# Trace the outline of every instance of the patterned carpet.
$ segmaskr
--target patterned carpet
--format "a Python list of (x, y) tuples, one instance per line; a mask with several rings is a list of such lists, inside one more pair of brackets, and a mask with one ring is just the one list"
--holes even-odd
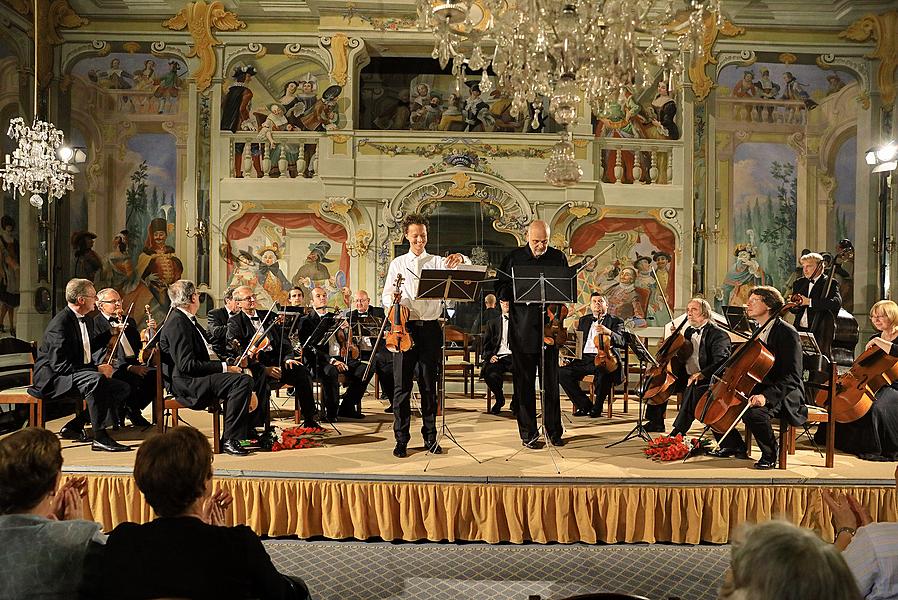
[(578, 594), (601, 591), (634, 593), (655, 600), (713, 600), (729, 562), (729, 546), (612, 545), (608, 546), (569, 545), (404, 544), (325, 541), (291, 541), (274, 540), (264, 542), (276, 567), (284, 573), (300, 576), (307, 582), (315, 600), (394, 599), (478, 599), (527, 600), (533, 595), (545, 600), (556, 600)]

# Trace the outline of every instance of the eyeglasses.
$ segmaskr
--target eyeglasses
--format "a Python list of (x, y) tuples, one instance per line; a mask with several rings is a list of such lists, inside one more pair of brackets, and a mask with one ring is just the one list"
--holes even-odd
[(240, 299), (239, 302), (252, 300), (256, 300), (256, 295), (252, 295)]
[(103, 300), (99, 301), (99, 303), (106, 304), (110, 303), (115, 304), (121, 304), (124, 302), (120, 299), (116, 300)]

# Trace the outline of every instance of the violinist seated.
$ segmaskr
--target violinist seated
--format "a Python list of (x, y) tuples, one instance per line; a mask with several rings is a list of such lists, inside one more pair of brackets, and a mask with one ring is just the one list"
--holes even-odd
[(841, 306), (841, 298), (838, 285), (835, 281), (830, 285), (829, 277), (824, 273), (824, 258), (819, 253), (811, 252), (801, 256), (800, 260), (803, 276), (793, 283), (793, 295), (800, 296), (801, 305), (791, 311), (795, 315), (794, 326), (799, 331), (808, 331), (814, 334), (818, 345), (824, 355), (829, 355), (832, 343), (833, 330), (828, 326), (837, 315)]
[[(264, 323), (256, 305), (256, 297), (251, 287), (242, 286), (235, 289), (233, 296), (240, 311), (229, 319), (227, 335), (228, 343), (238, 357), (246, 353), (248, 361), (247, 367), (253, 378), (253, 388), (259, 401), (258, 409), (251, 414), (251, 425), (263, 429), (269, 421), (271, 388), (280, 382), (293, 386), (296, 390), (304, 427), (318, 428), (310, 373), (299, 357), (295, 357), (288, 339), (284, 336), (280, 324), (271, 324), (277, 315), (270, 314)], [(271, 325), (269, 332), (262, 337), (262, 332)], [(247, 348), (252, 342), (254, 348), (247, 352)]]
[(238, 304), (234, 299), (234, 288), (229, 288), (224, 292), (223, 300), (225, 305), (208, 311), (207, 316), (207, 330), (211, 344), (213, 349), (220, 358), (232, 357), (232, 349), (228, 346), (227, 333), (229, 319), (240, 312)]
[[(93, 320), (85, 316), (95, 309), (96, 293), (91, 281), (84, 279), (72, 279), (65, 286), (66, 306), (49, 321), (38, 349), (33, 371), (33, 389), (43, 398), (54, 399), (76, 394), (86, 403), (93, 434), (92, 451), (130, 451), (130, 447), (118, 443), (109, 436), (106, 429), (114, 399), (126, 397), (130, 390), (127, 384), (113, 377), (113, 365), (96, 363), (92, 352), (107, 346), (111, 334), (95, 332)], [(85, 442), (91, 440), (84, 433), (85, 417), (79, 406), (76, 416), (59, 431), (62, 438)]]
[[(485, 328), (483, 342), (483, 361), (480, 373), (495, 398), (495, 403), (489, 408), (489, 412), (494, 415), (499, 415), (501, 410), (505, 403), (504, 388), (504, 373), (513, 373), (512, 354), (509, 344), (509, 320), (510, 302), (506, 300), (500, 301), (501, 315), (488, 321)], [(514, 395), (510, 407), (512, 414), (516, 414), (516, 399)]]
[[(758, 469), (772, 469), (776, 467), (778, 456), (777, 442), (771, 423), (771, 419), (780, 419), (793, 426), (803, 425), (807, 419), (807, 409), (804, 403), (801, 344), (796, 330), (778, 316), (784, 307), (784, 299), (778, 290), (770, 286), (756, 286), (750, 293), (746, 307), (747, 316), (762, 325), (763, 329), (756, 340), (746, 344), (763, 342), (774, 358), (773, 365), (760, 382), (754, 386), (748, 399), (749, 407), (743, 418), (761, 450), (761, 458), (753, 465)], [(735, 427), (724, 439), (715, 431), (715, 436), (720, 442), (720, 447), (708, 454), (718, 457), (747, 457), (745, 442)], [(714, 402), (737, 404), (740, 410), (744, 405), (742, 400), (734, 398), (716, 398)], [(735, 361), (732, 369), (728, 367), (721, 376), (726, 379), (736, 370), (748, 373)]]
[[(596, 419), (601, 415), (605, 398), (611, 394), (613, 386), (622, 382), (623, 368), (620, 351), (626, 348), (623, 320), (607, 313), (607, 300), (601, 293), (593, 292), (590, 298), (591, 315), (585, 315), (579, 319), (577, 329), (583, 333), (582, 358), (573, 360), (567, 365), (559, 369), (559, 382), (575, 407), (574, 416), (588, 416)], [(594, 375), (595, 404), (591, 402), (579, 385), (586, 375)], [(615, 359), (616, 367), (610, 371), (596, 364), (596, 356), (603, 353)], [(611, 347), (601, 347), (609, 338), (611, 343)]]
[[(155, 370), (140, 363), (139, 357), (143, 344), (134, 317), (128, 317), (126, 325), (115, 352), (113, 364), (114, 368), (113, 378), (128, 383), (130, 392), (124, 401), (123, 414), (117, 416), (116, 420), (120, 423), (127, 417), (135, 427), (148, 427), (152, 424), (142, 416), (141, 411), (152, 403), (156, 396), (156, 383)], [(105, 288), (97, 293), (97, 303), (98, 311), (93, 318), (96, 331), (101, 333), (111, 331), (113, 326), (121, 325), (123, 317), (122, 300), (118, 292), (111, 288)], [(95, 359), (99, 364), (108, 349), (103, 348), (95, 353)], [(156, 322), (151, 319), (146, 323), (147, 327), (155, 330)]]
[[(371, 373), (377, 373), (382, 399), (391, 403), (384, 411), (392, 414), (392, 399), (394, 390), (393, 367), (392, 353), (387, 349), (384, 338), (380, 340), (372, 359), (372, 350), (376, 341), (375, 337), (357, 335), (357, 324), (367, 322), (372, 326), (376, 325), (379, 330), (385, 318), (384, 308), (370, 306), (370, 298), (367, 292), (363, 290), (359, 290), (354, 297), (355, 308), (348, 314), (348, 320), (353, 336), (353, 341), (357, 344), (360, 351), (359, 361), (365, 362), (373, 360), (373, 367)], [(356, 412), (361, 413), (360, 405)], [(368, 382), (366, 380), (365, 385), (367, 389)], [(369, 378), (374, 376), (369, 373)], [(360, 376), (364, 376), (364, 370)]]
[[(341, 355), (333, 336), (330, 340), (324, 340), (315, 347), (307, 349), (307, 363), (315, 376), (320, 380), (322, 387), (325, 419), (330, 422), (336, 421), (339, 409), (345, 417), (360, 418), (364, 416), (354, 411), (359, 404), (365, 387), (358, 373), (359, 360)], [(327, 291), (320, 287), (315, 287), (312, 291), (312, 311), (301, 320), (299, 335), (304, 345), (318, 329), (328, 327), (334, 318), (327, 305)], [(340, 403), (340, 374), (345, 376), (347, 388), (342, 407)]]
[[(856, 420), (846, 423), (840, 422), (835, 431), (835, 447), (842, 451), (856, 455), (865, 460), (878, 461), (898, 461), (898, 381), (885, 385), (881, 385), (895, 376), (895, 365), (898, 361), (898, 305), (890, 300), (883, 300), (874, 304), (870, 311), (870, 317), (874, 327), (879, 331), (866, 344), (865, 353), (875, 347), (889, 355), (880, 361), (875, 373), (869, 374), (865, 379), (869, 382), (879, 381), (879, 389), (870, 388), (874, 395), (870, 408), (865, 414)], [(887, 379), (879, 377), (880, 373), (889, 371)], [(852, 367), (852, 373), (859, 367), (857, 360)], [(818, 429), (818, 439), (826, 438)]]
[[(692, 344), (692, 352), (683, 362), (675, 360), (674, 371), (678, 381), (669, 389), (671, 394), (683, 392), (680, 408), (670, 433), (671, 437), (681, 434), (685, 435), (693, 425), (695, 409), (699, 399), (707, 390), (712, 376), (731, 354), (731, 344), (729, 335), (711, 319), (711, 306), (704, 298), (694, 298), (687, 303), (686, 312), (687, 325), (682, 334)], [(646, 424), (645, 429), (650, 432), (665, 432), (664, 418), (668, 402), (657, 404), (648, 404), (645, 409)]]

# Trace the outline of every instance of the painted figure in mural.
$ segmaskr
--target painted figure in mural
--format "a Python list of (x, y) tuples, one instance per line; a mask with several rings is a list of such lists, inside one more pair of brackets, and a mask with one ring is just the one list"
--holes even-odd
[(261, 261), (258, 266), (257, 274), (257, 278), (263, 288), (274, 301), (280, 304), (285, 304), (287, 300), (287, 293), (292, 286), (283, 272), (279, 264), (279, 260), (281, 257), (281, 247), (276, 241), (269, 246), (266, 246), (260, 249), (259, 254)]
[(109, 68), (96, 74), (99, 80), (100, 85), (109, 89), (127, 90), (132, 88), (133, 75), (121, 68), (120, 60), (116, 58), (111, 59)]
[(608, 304), (608, 312), (635, 327), (646, 327), (645, 310), (648, 303), (648, 290), (636, 287), (635, 283), (637, 275), (636, 269), (632, 267), (624, 267), (618, 276), (618, 281), (607, 289), (606, 296)]
[[(842, 239), (837, 243), (835, 258), (835, 267), (834, 276), (839, 285), (839, 289), (842, 300), (842, 308), (849, 312), (853, 312), (854, 262), (855, 251), (852, 242), (848, 239)], [(2, 323), (2, 318), (0, 318), (0, 323)]]
[[(251, 119), (251, 101), (254, 93), (247, 86), (256, 72), (253, 66), (237, 67), (233, 75), (234, 80), (223, 100), (220, 126), (221, 130), (235, 133), (239, 131), (255, 131), (256, 128)], [(242, 165), (245, 143), (235, 143), (234, 158), (234, 177), (240, 178), (244, 175)], [(258, 176), (262, 176), (260, 148), (258, 144), (252, 144), (251, 148), (253, 164)]]
[(409, 130), (423, 130), (427, 129), (425, 121), (427, 114), (427, 108), (429, 105), (429, 100), (427, 104), (421, 104), (414, 101), (411, 105), (410, 121)]
[(97, 237), (94, 233), (87, 231), (77, 231), (72, 234), (71, 243), (73, 251), (74, 261), (73, 276), (76, 278), (81, 278), (93, 281), (96, 274), (102, 267), (102, 260), (99, 256), (93, 249), (94, 241)]
[(168, 62), (169, 68), (169, 72), (161, 77), (154, 93), (154, 97), (158, 99), (158, 113), (163, 114), (167, 110), (171, 113), (176, 112), (176, 104), (182, 85), (182, 81), (177, 72), (182, 68), (176, 59)]
[[(755, 84), (757, 97), (764, 100), (775, 100), (781, 90), (781, 86), (771, 80), (770, 76), (769, 69), (761, 67), (759, 80)], [(766, 110), (766, 120), (773, 123), (773, 113), (775, 106), (769, 105), (760, 105), (756, 108), (758, 112), (757, 116), (758, 120), (762, 120)]]
[(655, 275), (661, 288), (669, 302), (671, 299), (669, 288), (670, 276), (670, 268), (671, 256), (669, 253), (661, 251), (653, 251), (652, 256), (655, 266)]
[(383, 112), (374, 119), (374, 125), (378, 128), (384, 130), (404, 130), (409, 128), (411, 110), (410, 105), (410, 92), (406, 89), (399, 89), (395, 104), (385, 103)]
[(283, 108), (285, 114), (291, 110), (299, 101), (297, 95), (299, 88), (299, 81), (290, 81), (285, 84), (282, 96), (278, 101)]
[(837, 73), (828, 74), (826, 78), (828, 82), (827, 95), (833, 94), (839, 91), (844, 88), (846, 84), (840, 77)]
[(437, 93), (432, 93), (426, 109), (424, 120), (425, 129), (432, 130), (436, 130), (442, 119), (443, 111), (441, 96)]
[(302, 278), (308, 278), (312, 283), (319, 284), (328, 281), (331, 277), (329, 269), (322, 263), (329, 263), (334, 261), (325, 257), (331, 248), (331, 244), (327, 240), (322, 240), (317, 243), (309, 245), (309, 252), (305, 264), (301, 266), (293, 276), (292, 281), (293, 285), (301, 285)]
[(526, 114), (520, 114), (516, 117), (511, 115), (512, 105), (511, 99), (500, 87), (491, 92), (491, 97), (495, 100), (490, 108), (494, 118), (496, 131), (519, 132), (523, 132), (525, 124)]
[(115, 235), (112, 242), (111, 250), (104, 259), (102, 268), (96, 276), (94, 281), (96, 289), (112, 288), (119, 292), (123, 297), (133, 292), (140, 282), (132, 262), (130, 251), (129, 230), (122, 230)]
[(446, 107), (441, 116), (439, 124), (437, 126), (437, 130), (444, 131), (460, 131), (464, 130), (464, 118), (462, 115), (462, 103), (459, 94), (451, 93), (448, 98)]
[(756, 95), (756, 89), (754, 81), (754, 75), (752, 71), (745, 71), (742, 78), (732, 87), (732, 95), (739, 98), (752, 97)]
[(342, 87), (338, 85), (332, 85), (323, 92), (321, 98), (317, 100), (313, 107), (305, 112), (299, 119), (302, 129), (309, 131), (322, 131), (337, 128), (336, 124), (339, 116), (337, 109), (337, 99), (342, 91)]
[[(623, 104), (616, 100), (608, 103), (606, 114), (599, 116), (595, 131), (597, 137), (624, 139), (634, 139), (642, 136), (640, 117), (641, 108), (633, 97), (632, 93), (628, 90), (625, 95)], [(618, 163), (618, 150), (603, 150), (603, 181), (610, 183), (617, 183), (617, 175), (615, 169)], [(621, 151), (619, 159), (623, 170), (621, 177), (621, 182), (633, 182), (634, 155), (633, 151)]]
[(784, 88), (781, 98), (785, 100), (797, 100), (803, 102), (806, 109), (810, 110), (816, 107), (817, 103), (811, 99), (809, 95), (804, 89), (806, 85), (799, 82), (797, 80), (791, 72), (787, 71), (783, 73)]
[(261, 261), (252, 254), (252, 246), (246, 250), (240, 250), (234, 256), (234, 270), (227, 287), (235, 289), (241, 286), (247, 286), (254, 290), (259, 291), (258, 267)]
[(16, 330), (15, 311), (20, 303), (20, 249), (18, 237), (15, 233), (15, 220), (8, 215), (3, 215), (0, 219), (0, 332), (6, 332), (5, 326), (7, 315), (9, 322), (9, 331), (12, 336), (16, 337)]
[(298, 102), (297, 106), (301, 105), (302, 109), (296, 112), (297, 118), (312, 108), (317, 103), (317, 90), (318, 92), (317, 80), (313, 75), (309, 74), (306, 78), (300, 81), (301, 86), (300, 91), (297, 97)]
[(270, 151), (269, 157), (273, 168), (279, 168), (278, 164), (281, 154), (284, 154), (289, 168), (294, 172), (294, 177), (297, 169), (296, 164), (299, 154), (299, 150), (298, 145), (276, 142), (272, 135), (272, 131), (290, 131), (294, 130), (294, 126), (288, 122), (283, 109), (281, 105), (273, 103), (270, 107), (270, 113), (263, 122), (260, 129), (259, 139), (268, 140)]
[(469, 84), (470, 90), (470, 96), (466, 99), (462, 113), (463, 117), (466, 124), (465, 131), (493, 131), (495, 124), (494, 117), (490, 110), (490, 106), (482, 98), (482, 91), (477, 83)]
[(156, 61), (152, 59), (145, 60), (143, 69), (134, 72), (134, 78), (136, 87), (143, 89), (152, 89), (156, 84), (156, 77), (155, 73), (156, 67)]
[(420, 83), (415, 86), (415, 93), (410, 96), (410, 102), (412, 105), (419, 104), (423, 106), (429, 104), (431, 93), (430, 87), (424, 83)]
[(661, 135), (660, 139), (678, 140), (680, 136), (679, 128), (675, 122), (675, 117), (677, 113), (677, 107), (675, 99), (670, 94), (666, 81), (660, 81), (657, 88), (657, 93), (651, 105), (654, 116), (651, 122), (655, 129)]
[(765, 273), (756, 259), (756, 251), (752, 244), (739, 243), (734, 250), (735, 261), (732, 268), (727, 274), (722, 284), (722, 292), (721, 305), (742, 306), (746, 304), (752, 288), (758, 285), (765, 285)]
[(637, 271), (637, 275), (634, 282), (636, 287), (646, 291), (645, 315), (646, 321), (654, 321), (659, 311), (664, 312), (661, 308), (661, 300), (657, 284), (652, 273), (653, 263), (652, 258), (648, 256), (638, 256), (634, 263), (634, 267)]
[(143, 250), (138, 257), (137, 270), (160, 307), (167, 309), (169, 302), (167, 292), (168, 286), (180, 279), (183, 272), (183, 265), (181, 261), (175, 254), (175, 249), (167, 244), (168, 232), (168, 222), (163, 218), (153, 218), (148, 227), (148, 233)]

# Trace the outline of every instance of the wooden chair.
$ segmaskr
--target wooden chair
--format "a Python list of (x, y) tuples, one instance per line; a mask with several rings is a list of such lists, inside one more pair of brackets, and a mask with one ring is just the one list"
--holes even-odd
[[(173, 427), (178, 426), (178, 411), (189, 408), (180, 403), (177, 398), (167, 392), (163, 384), (160, 352), (156, 350), (153, 354), (153, 360), (156, 376), (156, 396), (153, 409), (154, 421), (157, 432), (162, 433), (166, 430), (165, 417), (165, 412), (169, 410)], [(215, 402), (208, 408), (213, 417), (213, 436), (212, 445), (214, 454), (221, 454), (220, 442), (221, 438), (221, 407), (219, 402)]]
[[(468, 334), (454, 326), (446, 325), (444, 328), (444, 344), (446, 344), (446, 349), (444, 350), (446, 361), (443, 366), (446, 372), (447, 379), (450, 372), (461, 372), (462, 378), (464, 382), (464, 388), (465, 394), (469, 394), (470, 398), (474, 399), (474, 364), (470, 359), (470, 348)], [(454, 348), (450, 349), (448, 344), (453, 342), (461, 344), (461, 348)], [(451, 362), (447, 361), (451, 357), (462, 357), (463, 360)]]
[(0, 404), (19, 405), (27, 405), (29, 413), (28, 424), (33, 427), (43, 427), (45, 423), (44, 410), (44, 398), (35, 390), (31, 389), (36, 348), (35, 342), (28, 342), (14, 338), (1, 338), (0, 343), (0, 387), (7, 388), (0, 391)]

